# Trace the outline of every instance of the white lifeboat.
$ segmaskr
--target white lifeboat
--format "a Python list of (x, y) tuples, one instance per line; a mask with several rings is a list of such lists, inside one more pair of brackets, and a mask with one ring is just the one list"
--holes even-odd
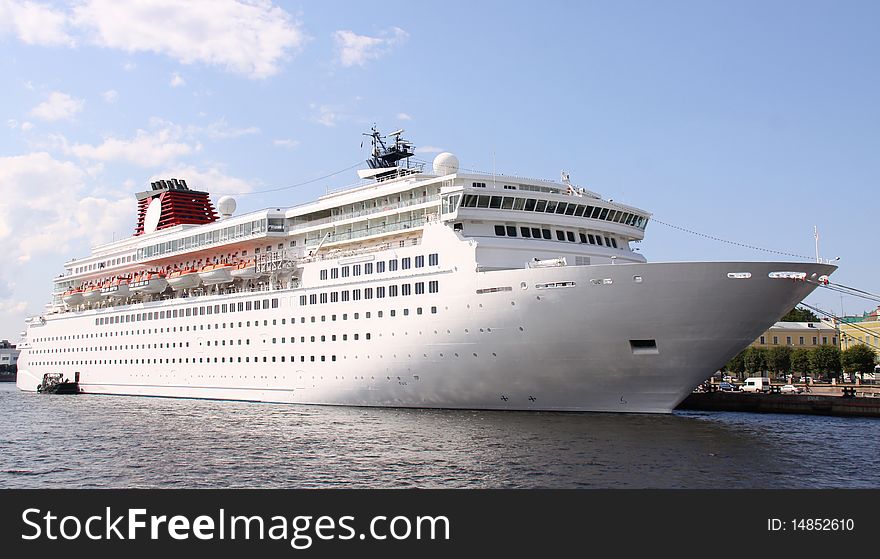
[(106, 297), (115, 298), (128, 298), (131, 294), (129, 284), (129, 280), (126, 278), (118, 278), (105, 283), (101, 289), (101, 293)]
[(156, 294), (164, 292), (169, 285), (163, 272), (147, 272), (137, 276), (130, 286), (131, 292), (137, 294)]
[(202, 267), (199, 272), (199, 276), (206, 285), (213, 285), (232, 282), (232, 271), (234, 268), (233, 264), (221, 263), (219, 264), (210, 264)]
[(62, 294), (62, 298), (63, 302), (70, 306), (80, 305), (84, 300), (83, 294), (80, 289), (69, 289)]
[(93, 285), (83, 290), (83, 296), (85, 301), (89, 303), (95, 302), (99, 300), (103, 297), (102, 290), (100, 285)]
[(197, 287), (202, 282), (198, 272), (192, 268), (187, 268), (185, 269), (172, 271), (166, 278), (168, 284), (173, 290), (177, 291), (185, 289), (189, 289)]
[(250, 260), (238, 264), (231, 272), (233, 278), (246, 280), (255, 279), (265, 274), (257, 271), (254, 260)]

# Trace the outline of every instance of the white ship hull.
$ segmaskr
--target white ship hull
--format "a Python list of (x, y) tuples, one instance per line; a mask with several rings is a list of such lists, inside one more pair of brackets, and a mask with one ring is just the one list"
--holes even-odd
[[(478, 272), (444, 270), (422, 275), (425, 282), (439, 277), (443, 288), (435, 294), (298, 307), (299, 295), (316, 291), (299, 289), (134, 305), (121, 310), (92, 311), (51, 318), (46, 326), (31, 328), (30, 336), (54, 335), (60, 331), (92, 332), (96, 316), (277, 298), (278, 308), (169, 320), (176, 332), (157, 322), (137, 325), (160, 327), (165, 331), (147, 336), (126, 336), (117, 343), (144, 349), (64, 352), (67, 360), (39, 366), (40, 360), (58, 358), (23, 352), (19, 362), (18, 387), (34, 391), (46, 372), (80, 373), (82, 391), (92, 393), (245, 400), (309, 404), (446, 408), (668, 413), (698, 385), (816, 287), (813, 283), (767, 277), (771, 271), (805, 272), (810, 279), (831, 273), (835, 266), (819, 264), (717, 263), (665, 263), (577, 266)], [(254, 320), (258, 327), (224, 327)], [(730, 278), (729, 273), (750, 272), (750, 278)], [(272, 342), (293, 336), (295, 343)], [(215, 323), (214, 329), (203, 330), (205, 323)]]

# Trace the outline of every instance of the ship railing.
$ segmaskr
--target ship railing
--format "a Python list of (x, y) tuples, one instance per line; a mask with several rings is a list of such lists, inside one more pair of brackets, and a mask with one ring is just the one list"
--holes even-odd
[[(423, 217), (418, 218), (396, 223), (374, 226), (354, 231), (350, 231), (341, 233), (331, 233), (326, 242), (331, 243), (336, 242), (347, 241), (370, 236), (380, 234), (417, 228), (436, 218), (427, 219)], [(315, 237), (306, 240), (306, 247), (311, 247), (316, 246), (320, 243), (323, 236), (319, 237)]]
[(387, 204), (375, 207), (317, 219), (304, 221), (293, 217), (288, 231), (321, 225), (384, 212), (433, 202), (440, 200), (440, 195), (436, 194)]

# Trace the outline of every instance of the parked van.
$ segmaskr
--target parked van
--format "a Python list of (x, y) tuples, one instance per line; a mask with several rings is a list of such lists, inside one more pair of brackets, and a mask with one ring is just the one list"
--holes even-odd
[(748, 377), (740, 388), (744, 392), (770, 392), (770, 379), (767, 377)]

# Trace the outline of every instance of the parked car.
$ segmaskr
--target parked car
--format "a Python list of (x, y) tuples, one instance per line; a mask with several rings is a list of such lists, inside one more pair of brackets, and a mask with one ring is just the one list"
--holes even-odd
[(791, 384), (786, 384), (780, 387), (780, 394), (797, 394), (801, 393), (802, 389)]
[(723, 391), (736, 391), (740, 388), (735, 384), (725, 381), (718, 384), (718, 390)]

